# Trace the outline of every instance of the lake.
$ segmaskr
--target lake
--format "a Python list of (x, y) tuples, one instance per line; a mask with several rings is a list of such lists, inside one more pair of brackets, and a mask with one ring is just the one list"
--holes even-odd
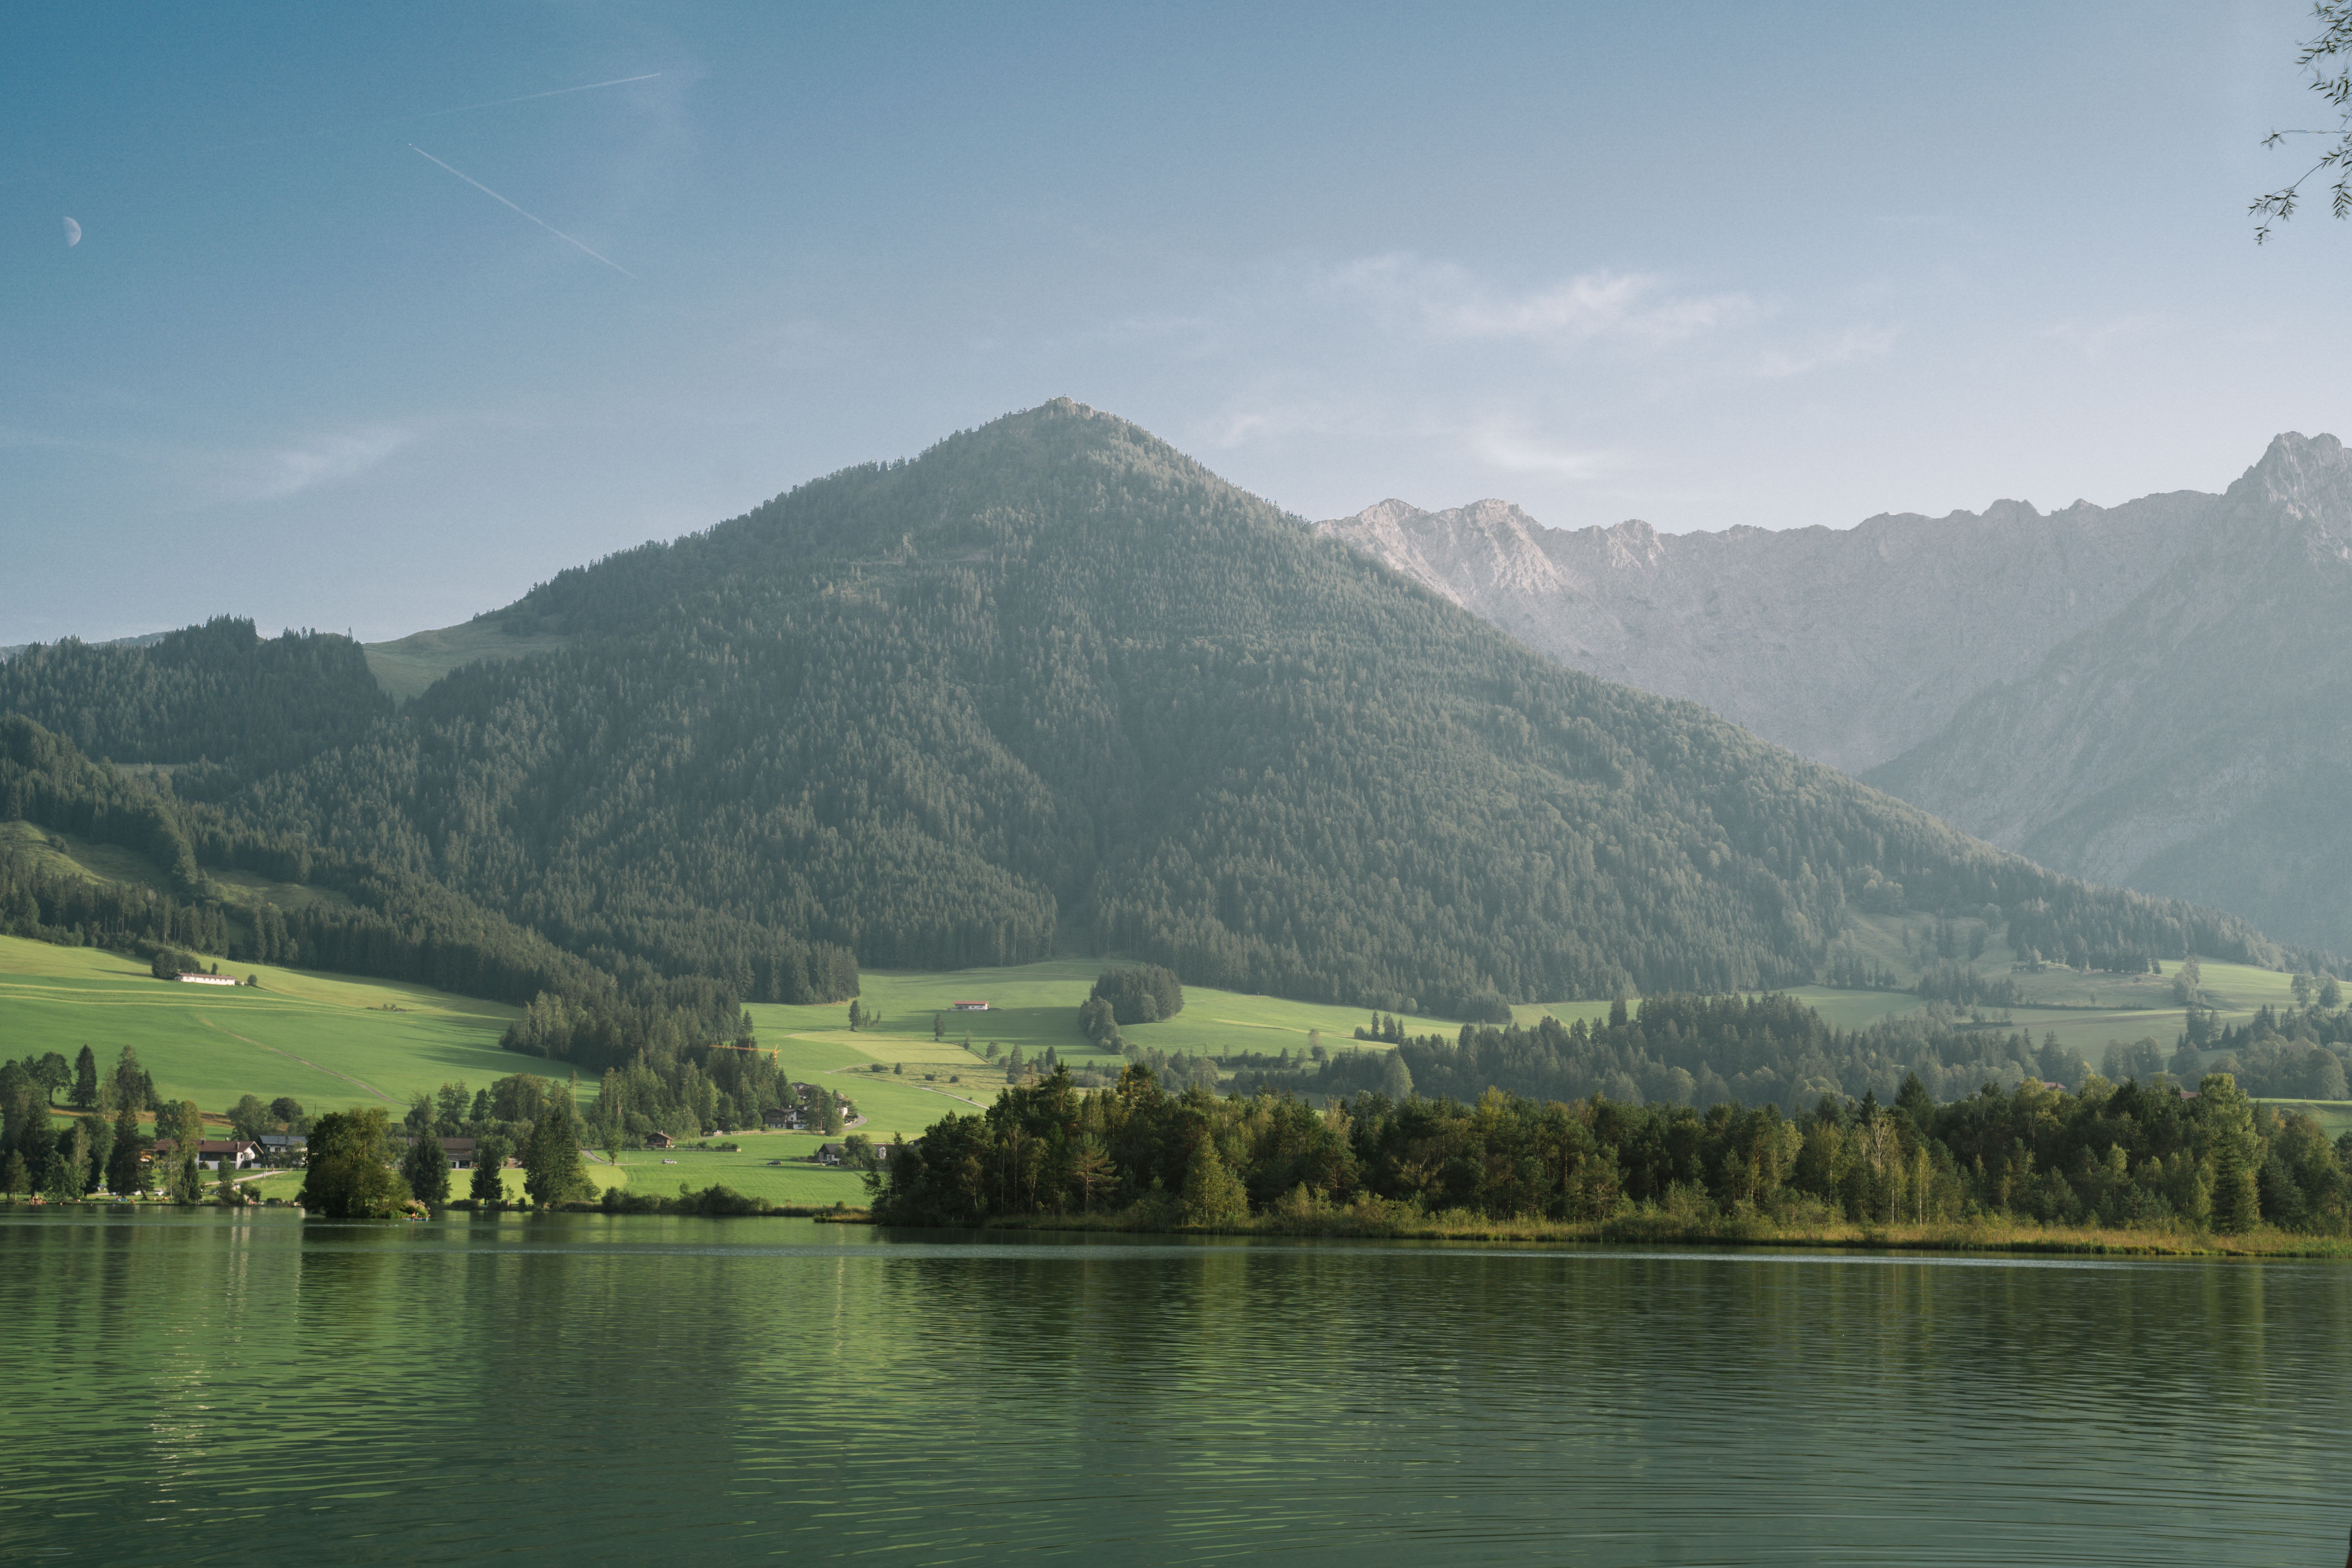
[(1311, 1563), (2338, 1564), (2352, 1516), (2345, 1382), (2352, 1330), (2352, 1267), (2315, 1262), (2021, 1259), (918, 1235), (793, 1221), (575, 1215), (401, 1225), (308, 1225), (293, 1213), (35, 1211), (0, 1211), (0, 1560), (110, 1563), (747, 1562), (995, 1563), (1047, 1554), (1106, 1563)]

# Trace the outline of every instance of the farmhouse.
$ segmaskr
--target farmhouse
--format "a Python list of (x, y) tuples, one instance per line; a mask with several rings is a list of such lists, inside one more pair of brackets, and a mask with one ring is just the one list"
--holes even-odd
[(958, 1000), (951, 1003), (952, 1010), (960, 1012), (985, 1012), (989, 1010), (990, 1004), (985, 1000)]
[[(470, 1170), (476, 1165), (478, 1140), (467, 1137), (449, 1137), (437, 1139), (449, 1167), (457, 1170)], [(404, 1149), (414, 1149), (415, 1140), (403, 1137), (396, 1140)]]
[(648, 1132), (644, 1137), (643, 1142), (646, 1148), (665, 1150), (672, 1148), (675, 1142), (672, 1137), (665, 1132), (656, 1131)]
[[(259, 1164), (260, 1152), (256, 1143), (241, 1141), (199, 1139), (196, 1151), (198, 1164), (205, 1169), (219, 1169), (224, 1159), (229, 1161), (231, 1169), (242, 1169)], [(174, 1140), (165, 1138), (157, 1140), (153, 1152), (154, 1158), (160, 1161), (170, 1157), (174, 1153)]]
[(762, 1126), (769, 1131), (797, 1131), (801, 1124), (801, 1117), (797, 1109), (789, 1107), (771, 1107), (762, 1112)]
[(175, 979), (180, 983), (228, 986), (236, 986), (240, 983), (233, 976), (188, 972), (176, 974)]

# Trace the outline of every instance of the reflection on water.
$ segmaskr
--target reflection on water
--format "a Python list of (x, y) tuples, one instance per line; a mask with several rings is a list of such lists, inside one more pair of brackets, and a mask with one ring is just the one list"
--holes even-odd
[(892, 1236), (805, 1222), (583, 1216), (410, 1226), (308, 1226), (289, 1215), (35, 1214), (0, 1217), (0, 1357), (9, 1412), (0, 1449), (0, 1557), (123, 1562), (730, 1562), (763, 1558), (976, 1563), (1053, 1552), (1092, 1561), (1176, 1563), (1249, 1557), (1379, 1563), (2329, 1564), (2345, 1550), (2345, 1352), (2352, 1329), (2352, 1268), (2332, 1264), (1948, 1259)]

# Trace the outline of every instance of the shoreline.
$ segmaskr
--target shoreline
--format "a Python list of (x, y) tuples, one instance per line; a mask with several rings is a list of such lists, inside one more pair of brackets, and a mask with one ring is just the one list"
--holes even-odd
[(1780, 1226), (1753, 1221), (1683, 1222), (1663, 1215), (1632, 1215), (1591, 1222), (1359, 1215), (1343, 1211), (1308, 1217), (1269, 1215), (1203, 1225), (1159, 1225), (1120, 1215), (1019, 1216), (992, 1220), (979, 1228), (1138, 1235), (1273, 1237), (1338, 1240), (1430, 1240), (1607, 1247), (1634, 1245), (1772, 1249), (1829, 1249), (2114, 1257), (2352, 1258), (2352, 1240), (2265, 1230), (2231, 1237), (2199, 1231), (2147, 1231), (1990, 1222), (1877, 1226), (1847, 1222), (1813, 1226)]
[[(1211, 1224), (1167, 1224), (1127, 1214), (1002, 1216), (971, 1226), (911, 1225), (881, 1220), (865, 1208), (790, 1205), (701, 1214), (670, 1207), (608, 1208), (599, 1203), (500, 1206), (479, 1210), (462, 1199), (445, 1207), (439, 1217), (580, 1214), (630, 1217), (791, 1218), (899, 1230), (969, 1229), (1181, 1237), (1252, 1237), (1342, 1241), (1407, 1240), (1593, 1247), (1654, 1246), (1769, 1250), (1833, 1250), (2076, 1257), (2352, 1258), (2352, 1239), (2263, 1230), (2243, 1235), (2053, 1226), (1986, 1221), (1882, 1226), (1846, 1222), (1812, 1226), (1779, 1226), (1751, 1221), (1681, 1222), (1664, 1215), (1637, 1215), (1588, 1222), (1435, 1216), (1393, 1217), (1341, 1211), (1311, 1216), (1264, 1215)], [(110, 1199), (47, 1200), (0, 1199), (0, 1208), (180, 1210), (268, 1207), (304, 1212), (288, 1200), (227, 1206), (209, 1198), (189, 1205), (152, 1199), (124, 1204)]]

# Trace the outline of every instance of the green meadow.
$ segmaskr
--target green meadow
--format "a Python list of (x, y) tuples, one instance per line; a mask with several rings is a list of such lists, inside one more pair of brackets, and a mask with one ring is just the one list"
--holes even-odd
[(480, 660), (512, 658), (561, 648), (571, 639), (559, 635), (512, 636), (495, 621), (474, 621), (449, 627), (424, 630), (394, 641), (363, 645), (366, 661), (380, 688), (402, 701), (418, 695), (442, 677), (460, 666)]
[(155, 980), (143, 964), (121, 954), (0, 937), (0, 1058), (57, 1051), (70, 1060), (86, 1043), (108, 1069), (123, 1046), (131, 1045), (164, 1095), (194, 1100), (207, 1112), (222, 1111), (241, 1095), (293, 1096), (313, 1110), (371, 1103), (404, 1110), (411, 1091), (460, 1079), (478, 1089), (510, 1072), (555, 1067), (499, 1049), (497, 1041), (514, 1008), (415, 985), (256, 965), (239, 965), (237, 974), (257, 976), (259, 987), (216, 988)]
[[(881, 1024), (849, 1029), (846, 1005), (749, 1005), (761, 1048), (772, 1050), (793, 1077), (823, 1078), (852, 1096), (874, 1137), (915, 1136), (944, 1114), (982, 1108), (992, 1102), (1004, 1083), (1003, 1058), (1017, 1047), (1033, 1062), (1048, 1047), (1072, 1065), (1117, 1068), (1119, 1058), (1094, 1050), (1076, 1027), (1077, 1011), (1105, 964), (1097, 959), (1061, 959), (1013, 967), (939, 973), (867, 971), (861, 977), (860, 1014), (881, 1016)], [(1184, 1009), (1175, 1018), (1121, 1029), (1129, 1042), (1171, 1055), (1306, 1054), (1317, 1035), (1331, 1051), (1357, 1046), (1352, 1031), (1370, 1022), (1370, 1011), (1187, 985)], [(1453, 1034), (1460, 1023), (1434, 1016), (1407, 1016), (1408, 1030)], [(986, 1012), (957, 1013), (952, 1005), (959, 1000), (986, 1001)], [(995, 1062), (984, 1058), (990, 1042), (1000, 1047)], [(946, 1037), (932, 1037), (936, 1016)]]
[[(751, 1134), (715, 1139), (710, 1142), (741, 1143), (740, 1152), (684, 1148), (669, 1151), (622, 1151), (619, 1173), (630, 1191), (664, 1196), (674, 1195), (681, 1184), (695, 1191), (720, 1184), (745, 1194), (795, 1206), (862, 1205), (868, 1200), (862, 1173), (809, 1163), (822, 1138), (782, 1134)], [(612, 1175), (611, 1168), (598, 1165), (591, 1168)]]
[[(565, 1068), (497, 1049), (512, 1007), (402, 984), (246, 964), (259, 986), (213, 989), (153, 980), (140, 963), (118, 954), (0, 937), (0, 1058), (55, 1050), (71, 1058), (86, 1042), (109, 1067), (121, 1046), (132, 1045), (163, 1092), (218, 1112), (242, 1094), (290, 1095), (315, 1109), (371, 1102), (401, 1109), (412, 1091), (458, 1079), (478, 1088), (515, 1070), (563, 1076)], [(1017, 1047), (1033, 1062), (1048, 1047), (1076, 1066), (1116, 1067), (1079, 1036), (1076, 1014), (1103, 964), (1093, 959), (1059, 959), (1014, 967), (941, 973), (866, 972), (860, 1013), (882, 1021), (851, 1030), (845, 1005), (748, 1006), (758, 1041), (793, 1078), (827, 1082), (854, 1100), (862, 1131), (880, 1141), (918, 1135), (945, 1114), (985, 1108), (1003, 1089), (1003, 1057)], [(2169, 1053), (2183, 1026), (2167, 976), (2084, 975), (2061, 968), (2011, 974), (2008, 949), (1991, 941), (1972, 968), (2016, 983), (2028, 1002), (2005, 1010), (2011, 1027), (2052, 1034), (2097, 1065), (2108, 1042), (2153, 1037)], [(1370, 1019), (1365, 1010), (1189, 986), (1178, 1017), (1122, 1031), (1132, 1043), (1172, 1055), (1304, 1054), (1316, 1036), (1333, 1051), (1357, 1046), (1352, 1031)], [(2259, 1006), (2290, 1005), (2290, 976), (2240, 964), (2202, 963), (2203, 987), (2227, 1024), (2245, 1021)], [(1859, 919), (1845, 939), (1911, 979), (1927, 960), (1933, 921), (1916, 917)], [(1838, 1026), (1853, 1029), (1923, 1008), (1912, 994), (1805, 986), (1790, 993)], [(40, 835), (26, 845), (91, 878), (151, 879), (153, 870), (121, 850)], [(834, 1201), (785, 1195), (785, 1187), (822, 1177), (817, 1189), (837, 1196), (849, 1177), (745, 1157), (730, 1162), (778, 1202)], [(1605, 1018), (1606, 1000), (1520, 1005), (1517, 1020)], [(1454, 1034), (1459, 1022), (1428, 1016), (1405, 1018), (1410, 1032)], [(956, 1013), (961, 1000), (986, 1001), (986, 1012)], [(293, 895), (257, 882), (247, 892)]]

